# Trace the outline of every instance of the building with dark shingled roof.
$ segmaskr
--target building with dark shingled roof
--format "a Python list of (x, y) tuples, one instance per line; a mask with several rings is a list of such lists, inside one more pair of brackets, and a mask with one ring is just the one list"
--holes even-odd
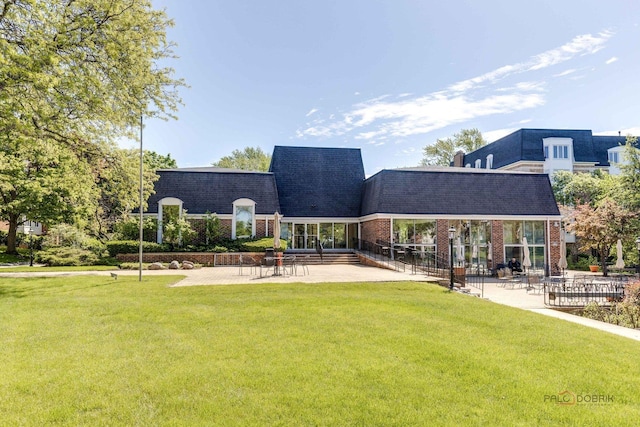
[(597, 169), (601, 169), (613, 174), (619, 174), (619, 164), (624, 162), (623, 155), (626, 136), (605, 136), (593, 135), (591, 130), (529, 129), (520, 129), (478, 149), (468, 154), (458, 153), (454, 161), (454, 165), (482, 169), (490, 169), (513, 170), (551, 174), (558, 170), (565, 170), (575, 172), (588, 172)]
[[(281, 238), (288, 240), (288, 250), (314, 251), (320, 242), (326, 251), (353, 251), (365, 243), (389, 248), (393, 255), (412, 251), (422, 256), (449, 256), (449, 229), (455, 229), (455, 250), (452, 255), (456, 265), (472, 268), (494, 268), (512, 257), (523, 259), (524, 249), (528, 250), (534, 268), (554, 270), (559, 258), (560, 216), (547, 174), (456, 168), (426, 168), (383, 170), (366, 179), (360, 149), (275, 146), (269, 172), (251, 172), (212, 168), (161, 169), (145, 215), (158, 219), (160, 225), (169, 208), (178, 213), (184, 209), (202, 238), (204, 218), (208, 213), (216, 213), (228, 238), (272, 236), (274, 213), (281, 213)], [(157, 241), (162, 242), (162, 225), (157, 232)], [(522, 237), (527, 239), (526, 249)]]

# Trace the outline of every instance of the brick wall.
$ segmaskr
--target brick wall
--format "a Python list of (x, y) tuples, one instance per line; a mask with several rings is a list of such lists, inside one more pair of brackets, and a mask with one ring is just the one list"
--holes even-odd
[[(560, 241), (561, 229), (559, 221), (551, 221), (549, 225), (549, 237), (547, 240), (547, 250), (549, 251), (550, 261), (550, 272), (553, 272), (558, 269), (557, 265), (560, 258)], [(555, 225), (557, 222), (558, 226)]]
[[(213, 266), (215, 261), (215, 265), (219, 266), (224, 265), (238, 265), (240, 253), (219, 253), (217, 254), (209, 252), (186, 252), (182, 253), (176, 252), (170, 253), (143, 253), (143, 262), (146, 263), (160, 262), (164, 264), (167, 264), (174, 260), (179, 262), (188, 261), (207, 266)], [(135, 254), (118, 254), (116, 257), (120, 262), (139, 263), (139, 254)], [(243, 253), (241, 255), (250, 256), (259, 261), (265, 256), (265, 253)]]
[(449, 258), (450, 254), (449, 246), (450, 244), (448, 234), (449, 225), (449, 221), (445, 219), (438, 219), (436, 222), (436, 253), (441, 256), (449, 262), (450, 262)]
[(503, 249), (504, 242), (503, 231), (504, 233), (503, 221), (499, 220), (492, 220), (491, 223), (492, 263), (491, 268), (492, 268), (497, 264), (507, 262), (504, 259), (504, 247)]
[(361, 226), (361, 240), (367, 241), (375, 244), (378, 240), (389, 241), (391, 233), (391, 228), (390, 230), (391, 223), (391, 219), (374, 219), (374, 220), (363, 222)]

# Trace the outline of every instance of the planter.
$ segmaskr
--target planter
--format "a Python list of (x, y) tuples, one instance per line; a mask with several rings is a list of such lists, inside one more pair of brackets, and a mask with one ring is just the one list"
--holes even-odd
[(590, 265), (589, 268), (590, 272), (598, 272), (599, 270), (599, 266), (597, 265)]
[(457, 277), (465, 276), (465, 267), (454, 267), (454, 276)]

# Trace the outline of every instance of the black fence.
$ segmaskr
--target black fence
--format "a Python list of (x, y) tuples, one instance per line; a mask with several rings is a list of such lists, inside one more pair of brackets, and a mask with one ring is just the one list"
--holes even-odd
[(543, 281), (544, 291), (544, 301), (545, 305), (555, 307), (583, 307), (592, 302), (596, 302), (600, 305), (610, 305), (616, 302), (622, 301), (624, 297), (624, 291), (627, 279), (623, 277), (618, 278), (614, 277), (605, 281), (605, 278), (599, 277), (598, 280), (590, 278), (576, 277), (572, 279), (548, 280)]
[(397, 271), (406, 271), (406, 252), (395, 248), (387, 242), (378, 241), (375, 243), (364, 240), (358, 240), (358, 250), (378, 263), (385, 265)]

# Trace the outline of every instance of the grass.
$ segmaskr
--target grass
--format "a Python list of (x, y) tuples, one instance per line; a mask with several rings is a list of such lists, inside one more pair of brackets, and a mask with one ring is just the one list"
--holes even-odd
[(71, 272), (84, 271), (101, 271), (118, 270), (118, 266), (100, 265), (94, 265), (92, 266), (35, 266), (31, 267), (27, 266), (3, 267), (0, 269), (0, 273), (19, 272), (30, 272), (34, 273), (45, 272), (55, 272), (59, 271), (62, 272), (67, 271)]
[(17, 248), (19, 255), (6, 254), (6, 246), (0, 244), (0, 264), (10, 264), (24, 262), (29, 262), (29, 252), (27, 249)]
[[(637, 361), (640, 343), (581, 326), (445, 291), (437, 286), (415, 283), (274, 284), (169, 288), (178, 276), (149, 276), (140, 283), (133, 277), (112, 278), (79, 276), (60, 278), (0, 279), (0, 367), (0, 417), (6, 425), (172, 425), (475, 425), (629, 425), (630, 420), (640, 419), (640, 367)], [(598, 404), (582, 402), (564, 407), (551, 399), (566, 390), (580, 396), (611, 395), (614, 401)]]

